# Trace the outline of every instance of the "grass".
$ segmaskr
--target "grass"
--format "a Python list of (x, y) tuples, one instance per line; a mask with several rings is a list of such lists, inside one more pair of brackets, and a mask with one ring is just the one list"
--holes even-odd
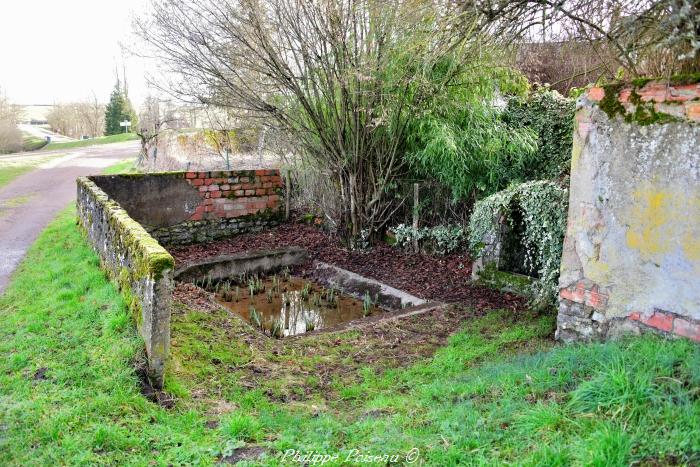
[(28, 165), (12, 165), (0, 166), (0, 188), (1, 188), (11, 182), (15, 178), (28, 172), (33, 169), (35, 165), (26, 164)]
[(120, 134), (77, 141), (50, 143), (43, 148), (47, 150), (60, 149), (69, 149), (97, 145), (114, 143), (135, 140), (139, 137), (133, 133), (124, 133)]
[(32, 151), (40, 149), (47, 145), (46, 139), (32, 135), (28, 133), (23, 133), (23, 144), (22, 151)]
[[(171, 465), (210, 464), (252, 443), (268, 450), (259, 465), (289, 465), (288, 449), (339, 456), (325, 465), (363, 465), (361, 455), (397, 455), (401, 465), (412, 448), (418, 449), (418, 465), (627, 465), (636, 462), (652, 465), (700, 463), (700, 347), (687, 341), (648, 336), (610, 343), (551, 347), (552, 316), (498, 310), (466, 322), (434, 355), (407, 366), (366, 363), (353, 368), (352, 357), (358, 351), (357, 332), (326, 334), (313, 343), (331, 348), (324, 354), (295, 352), (304, 386), (296, 386), (297, 397), (284, 399), (285, 372), (260, 374), (255, 381), (243, 378), (242, 370), (266, 360), (289, 366), (291, 356), (250, 347), (238, 330), (223, 327), (218, 313), (195, 311), (179, 305), (173, 319), (174, 356), (165, 387), (179, 398), (174, 409), (164, 409), (141, 396), (134, 365), (143, 348), (123, 300), (99, 269), (99, 260), (79, 233), (72, 208), (62, 213), (39, 237), (0, 302), (0, 438), (0, 465), (104, 464), (109, 465)], [(334, 377), (330, 399), (317, 389), (334, 360), (353, 370)], [(384, 458), (368, 465), (386, 465)]]
[(130, 160), (125, 160), (110, 166), (103, 170), (102, 174), (111, 174), (132, 173), (136, 173), (139, 171), (136, 167), (136, 159), (128, 159)]

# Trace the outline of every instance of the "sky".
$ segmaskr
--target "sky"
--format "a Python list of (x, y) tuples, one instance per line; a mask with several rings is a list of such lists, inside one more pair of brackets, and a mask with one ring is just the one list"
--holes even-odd
[(152, 65), (122, 50), (119, 43), (132, 43), (131, 22), (134, 15), (143, 14), (148, 0), (3, 0), (0, 15), (0, 87), (12, 102), (18, 104), (49, 104), (85, 100), (94, 92), (100, 101), (106, 102), (115, 83), (115, 65), (122, 74), (122, 65), (125, 65), (130, 97), (133, 104), (138, 107), (149, 91), (144, 77)]

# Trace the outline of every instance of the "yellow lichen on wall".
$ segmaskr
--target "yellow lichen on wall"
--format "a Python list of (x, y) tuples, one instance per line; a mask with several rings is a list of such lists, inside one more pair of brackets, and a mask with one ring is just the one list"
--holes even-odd
[(639, 251), (642, 259), (660, 262), (663, 256), (674, 251), (680, 246), (688, 260), (696, 260), (700, 258), (700, 228), (698, 221), (700, 202), (700, 197), (667, 188), (660, 188), (651, 184), (632, 192), (632, 204), (629, 209), (628, 230), (626, 234), (627, 247)]

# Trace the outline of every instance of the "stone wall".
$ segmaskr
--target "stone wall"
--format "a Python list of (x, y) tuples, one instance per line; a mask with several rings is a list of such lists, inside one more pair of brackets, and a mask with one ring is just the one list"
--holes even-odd
[(184, 172), (106, 176), (92, 177), (93, 181), (127, 210), (132, 217), (144, 226), (148, 232), (163, 245), (180, 245), (215, 240), (239, 233), (261, 230), (280, 221), (282, 181), (278, 170), (251, 170), (247, 171)]
[(78, 190), (77, 196), (79, 222), (86, 232), (88, 240), (98, 253), (103, 267), (119, 287), (133, 313), (138, 329), (144, 340), (149, 364), (149, 376), (155, 385), (162, 386), (169, 349), (170, 333), (170, 308), (172, 296), (174, 260), (161, 244), (181, 244), (206, 241), (254, 230), (259, 230), (278, 222), (281, 216), (281, 179), (278, 170), (257, 170), (251, 171), (203, 172), (180, 172), (82, 177), (77, 180)]
[(102, 266), (113, 281), (117, 283), (134, 316), (139, 332), (144, 339), (149, 367), (149, 376), (155, 385), (162, 385), (164, 372), (169, 349), (170, 333), (170, 307), (173, 284), (172, 275), (174, 267), (174, 259), (156, 240), (152, 238), (138, 222), (134, 221), (122, 207), (87, 177), (80, 177), (77, 182), (77, 201), (79, 223), (84, 228), (88, 240), (100, 256)]
[(580, 99), (575, 121), (568, 223), (561, 268), (557, 337), (563, 341), (601, 339), (648, 330), (700, 340), (700, 84), (672, 85), (656, 82), (625, 86), (617, 85), (591, 89)]

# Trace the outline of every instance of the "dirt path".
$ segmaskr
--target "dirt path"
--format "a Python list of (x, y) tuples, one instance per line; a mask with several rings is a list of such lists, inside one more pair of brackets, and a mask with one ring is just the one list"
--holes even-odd
[(65, 156), (51, 158), (30, 172), (18, 177), (0, 189), (0, 294), (4, 292), (12, 273), (38, 235), (60, 210), (76, 197), (76, 185), (75, 180), (78, 176), (99, 173), (104, 168), (124, 159), (137, 156), (139, 142), (131, 141), (123, 143), (118, 143), (65, 150), (61, 151)]

